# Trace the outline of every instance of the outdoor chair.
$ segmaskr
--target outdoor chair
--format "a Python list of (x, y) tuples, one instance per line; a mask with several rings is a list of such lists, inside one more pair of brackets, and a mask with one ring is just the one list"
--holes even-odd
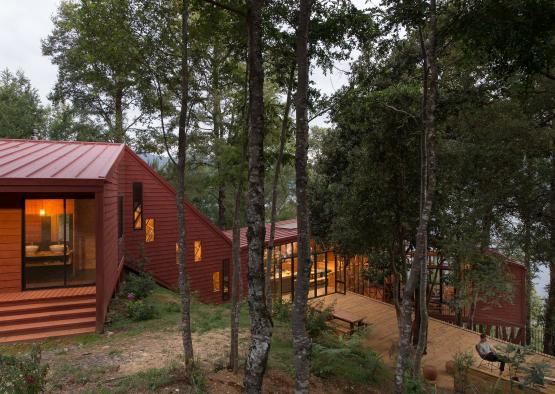
[(479, 356), (481, 361), (479, 363), (477, 368), (484, 366), (484, 367), (489, 369), (492, 374), (494, 370), (497, 369), (496, 362), (485, 359), (480, 353), (478, 348), (478, 344), (476, 344), (475, 347), (475, 349)]

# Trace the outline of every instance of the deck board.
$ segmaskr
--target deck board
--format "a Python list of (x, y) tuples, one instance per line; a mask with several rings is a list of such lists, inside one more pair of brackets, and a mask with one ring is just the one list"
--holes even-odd
[[(389, 356), (391, 349), (397, 347), (398, 341), (398, 330), (395, 309), (392, 305), (354, 293), (347, 292), (347, 295), (333, 294), (320, 298), (325, 306), (335, 305), (335, 307), (353, 313), (365, 315), (365, 322), (371, 326), (367, 341), (368, 346), (380, 354), (388, 365), (393, 365), (394, 361)], [(480, 360), (474, 349), (475, 344), (479, 342), (479, 334), (430, 317), (429, 326), (427, 354), (423, 358), (422, 365), (434, 365), (438, 371), (437, 388), (452, 390), (453, 382), (452, 377), (445, 372), (445, 362), (452, 359), (455, 353), (462, 351), (471, 351), (475, 361), (475, 366), (479, 365)], [(551, 366), (550, 376), (555, 375), (555, 357), (537, 353), (526, 358), (529, 363), (544, 362)], [(489, 341), (495, 346), (501, 349), (508, 343), (491, 337)], [(555, 386), (549, 385), (541, 390), (548, 393), (555, 393)], [(497, 370), (492, 373), (481, 368), (481, 371), (497, 376)]]
[(31, 290), (19, 292), (7, 293), (0, 293), (0, 303), (5, 302), (17, 301), (38, 300), (66, 297), (83, 296), (90, 296), (96, 294), (96, 286), (88, 286), (86, 287), (62, 288), (58, 289), (36, 290)]

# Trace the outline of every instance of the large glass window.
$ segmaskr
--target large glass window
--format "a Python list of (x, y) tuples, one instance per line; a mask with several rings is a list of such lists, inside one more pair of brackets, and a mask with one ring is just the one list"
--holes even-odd
[(24, 226), (25, 230), (24, 235), (25, 252), (24, 259), (24, 288), (28, 289), (85, 285), (94, 284), (96, 276), (96, 238), (95, 234), (96, 220), (96, 209), (94, 199), (27, 199), (25, 203)]

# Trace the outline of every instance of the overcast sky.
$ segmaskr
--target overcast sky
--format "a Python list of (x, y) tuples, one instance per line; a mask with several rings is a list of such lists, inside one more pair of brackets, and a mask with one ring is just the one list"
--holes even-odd
[[(57, 70), (55, 66), (51, 64), (49, 58), (41, 55), (41, 39), (46, 38), (53, 28), (52, 19), (61, 0), (2, 0), (2, 7), (0, 11), (0, 69), (7, 68), (11, 71), (22, 70), (30, 80), (33, 87), (37, 89), (44, 103), (47, 104), (47, 96), (55, 83)], [(342, 72), (337, 70), (331, 75), (326, 76), (320, 71), (313, 72), (312, 79), (324, 93), (332, 93), (346, 83), (348, 77)], [(341, 63), (336, 66), (341, 70), (348, 70), (350, 65)], [(360, 7), (364, 6), (366, 0), (354, 0), (355, 4)]]

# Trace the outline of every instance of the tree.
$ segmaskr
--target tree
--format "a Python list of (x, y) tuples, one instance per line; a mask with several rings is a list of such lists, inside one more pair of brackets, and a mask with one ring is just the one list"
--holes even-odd
[(264, 77), (262, 58), (262, 15), (264, 0), (250, 0), (247, 17), (248, 42), (249, 104), (248, 163), (247, 233), (248, 245), (248, 291), (249, 309), (251, 321), (251, 342), (247, 358), (245, 374), (245, 389), (247, 393), (257, 393), (261, 392), (263, 378), (266, 368), (273, 326), (272, 319), (266, 306), (264, 266), (263, 253), (265, 236), (264, 155), (264, 99), (263, 95)]
[(296, 49), (296, 60), (298, 76), (297, 89), (295, 98), (296, 114), (296, 152), (295, 157), (296, 179), (297, 213), (298, 243), (298, 259), (292, 315), (292, 329), (295, 354), (295, 393), (308, 393), (309, 389), (311, 341), (306, 328), (306, 317), (307, 301), (311, 268), (310, 243), (308, 183), (308, 101), (309, 79), (309, 61), (308, 46), (309, 25), (311, 14), (311, 0), (301, 0), (299, 7)]
[(59, 104), (53, 106), (50, 110), (48, 119), (47, 134), (48, 139), (55, 140), (82, 141), (97, 141), (102, 139), (103, 135), (101, 126), (90, 119), (85, 114), (81, 113), (76, 109), (69, 105), (63, 104)]
[(22, 71), (18, 71), (14, 74), (7, 69), (0, 72), (0, 138), (39, 138), (45, 135), (46, 130), (47, 110), (41, 105), (39, 96), (37, 90), (31, 86), (30, 82), (25, 76)]
[(96, 1), (84, 0), (80, 2), (61, 2), (57, 15), (53, 18), (54, 30), (42, 43), (43, 54), (52, 58), (52, 63), (58, 66), (58, 78), (51, 99), (56, 103), (70, 101), (75, 108), (93, 118), (102, 121), (107, 129), (104, 139), (109, 141), (124, 142), (128, 131), (145, 117), (143, 113), (127, 121), (127, 115), (138, 108), (139, 50), (135, 35), (131, 28), (134, 13), (129, 0), (106, 1)]

